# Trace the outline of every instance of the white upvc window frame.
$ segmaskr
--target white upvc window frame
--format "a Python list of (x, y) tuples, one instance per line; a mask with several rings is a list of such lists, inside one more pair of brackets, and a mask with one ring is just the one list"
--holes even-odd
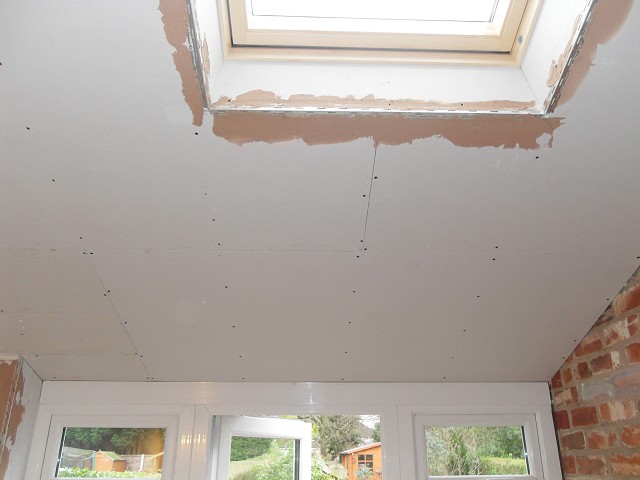
[(298, 444), (296, 448), (299, 462), (296, 462), (299, 474), (294, 477), (298, 480), (311, 480), (311, 424), (301, 421), (276, 418), (264, 418), (245, 416), (218, 416), (214, 419), (213, 442), (213, 456), (217, 457), (217, 465), (215, 478), (228, 480), (229, 474), (231, 447), (232, 438), (236, 436), (295, 440)]
[(472, 384), (334, 383), (192, 383), (44, 382), (34, 435), (25, 479), (51, 480), (54, 474), (64, 426), (151, 426), (168, 428), (162, 480), (228, 480), (219, 478), (217, 467), (218, 458), (215, 420), (221, 416), (302, 415), (380, 415), (383, 461), (383, 477), (399, 480), (422, 480), (416, 453), (415, 421), (425, 414), (443, 419), (451, 415), (529, 415), (534, 421), (529, 428), (537, 432), (542, 468), (536, 480), (555, 480), (561, 477), (560, 466), (547, 383)]
[[(518, 414), (452, 414), (439, 415), (427, 414), (414, 414), (415, 452), (418, 471), (418, 478), (422, 479), (445, 480), (537, 480), (543, 478), (542, 474), (543, 470), (540, 449), (540, 441), (537, 431), (535, 414), (531, 413), (527, 414), (522, 413)], [(494, 475), (439, 476), (430, 476), (429, 471), (429, 460), (426, 450), (425, 427), (469, 427), (471, 426), (516, 426), (523, 427), (524, 443), (526, 447), (525, 453), (529, 469), (529, 473), (525, 475), (508, 475), (504, 476)]]
[[(49, 439), (47, 443), (40, 480), (53, 480), (66, 477), (56, 477), (61, 446), (64, 439), (64, 428), (161, 428), (165, 429), (165, 436), (163, 466), (163, 470), (172, 471), (174, 466), (177, 443), (177, 426), (178, 420), (176, 416), (156, 415), (146, 415), (142, 416), (136, 415), (81, 415), (67, 414), (63, 415), (52, 415), (49, 433)], [(166, 480), (167, 476), (163, 473), (160, 480)]]
[(194, 407), (157, 405), (152, 402), (148, 404), (120, 406), (98, 402), (94, 404), (74, 405), (72, 399), (68, 404), (40, 405), (25, 478), (44, 480), (52, 480), (61, 477), (56, 477), (58, 458), (63, 439), (64, 429), (68, 427), (133, 428), (165, 428), (165, 435), (162, 480), (170, 480), (174, 478), (188, 478), (183, 476), (188, 470), (190, 459), (190, 439), (193, 423)]
[[(397, 20), (389, 19), (373, 19), (292, 17), (276, 15), (254, 15), (251, 0), (220, 0), (220, 11), (228, 10), (228, 15), (223, 16), (223, 22), (229, 22), (228, 26), (223, 26), (230, 36), (231, 47), (227, 51), (227, 55), (233, 57), (236, 53), (247, 57), (248, 51), (239, 52), (237, 47), (253, 47), (249, 54), (261, 59), (260, 47), (283, 48), (319, 48), (349, 50), (365, 49), (370, 50), (397, 50), (427, 52), (434, 51), (478, 53), (497, 52), (510, 54), (513, 48), (517, 48), (525, 42), (523, 32), (528, 31), (528, 22), (534, 22), (535, 14), (524, 15), (529, 11), (537, 11), (538, 0), (497, 0), (497, 8), (492, 18), (482, 22)], [(340, 60), (340, 54), (324, 52), (307, 52), (317, 55), (319, 59), (328, 56)], [(283, 52), (283, 60), (289, 55), (295, 58), (295, 52)], [(519, 42), (515, 42), (519, 34), (523, 39)]]

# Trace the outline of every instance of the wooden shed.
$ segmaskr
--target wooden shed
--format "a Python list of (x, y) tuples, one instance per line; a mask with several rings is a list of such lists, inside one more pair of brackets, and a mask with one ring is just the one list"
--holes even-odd
[(93, 470), (98, 471), (105, 471), (124, 472), (126, 468), (126, 459), (114, 452), (110, 451), (100, 451), (96, 452)]
[(376, 480), (382, 480), (382, 451), (381, 442), (375, 443), (346, 450), (340, 453), (340, 459), (343, 466), (347, 472), (347, 480), (359, 480), (356, 473), (359, 470), (369, 470), (370, 475), (367, 479)]

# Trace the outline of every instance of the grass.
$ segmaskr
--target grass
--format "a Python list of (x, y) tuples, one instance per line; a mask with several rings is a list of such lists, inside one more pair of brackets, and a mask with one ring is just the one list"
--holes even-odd
[(490, 471), (488, 471), (484, 474), (501, 475), (523, 475), (528, 474), (526, 460), (524, 459), (504, 458), (496, 457), (483, 457), (482, 460), (486, 465)]
[(263, 454), (263, 455), (244, 460), (230, 462), (229, 473), (229, 479), (232, 480), (237, 476), (248, 471), (252, 468), (261, 464), (263, 464), (268, 456), (268, 454)]

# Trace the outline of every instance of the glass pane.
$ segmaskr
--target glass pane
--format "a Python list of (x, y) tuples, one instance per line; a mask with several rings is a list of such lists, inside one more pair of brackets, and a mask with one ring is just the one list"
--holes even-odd
[(159, 428), (86, 428), (66, 427), (63, 433), (63, 439), (60, 450), (56, 478), (161, 478), (162, 465), (164, 452), (165, 429)]
[(427, 463), (430, 476), (506, 475), (524, 475), (529, 473), (525, 452), (522, 426), (475, 426), (473, 427), (425, 427), (425, 434)]
[(232, 437), (229, 474), (229, 480), (295, 480), (296, 476), (295, 468), (297, 463), (296, 456), (296, 441), (291, 439), (282, 439), (251, 437)]
[[(260, 417), (311, 423), (311, 447), (312, 455), (310, 462), (312, 480), (382, 480), (382, 447), (380, 429), (380, 415), (272, 415)], [(270, 438), (259, 438), (232, 436), (229, 480), (291, 480), (289, 462), (291, 458), (290, 450), (282, 450), (282, 440)]]
[(430, 21), (491, 22), (498, 0), (396, 0), (392, 2), (385, 0), (324, 0), (315, 2), (295, 0), (251, 0), (252, 14), (256, 16), (271, 16), (333, 18), (409, 20)]

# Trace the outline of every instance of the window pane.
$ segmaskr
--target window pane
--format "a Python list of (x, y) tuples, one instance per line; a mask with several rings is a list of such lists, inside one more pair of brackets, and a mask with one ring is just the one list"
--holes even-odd
[(165, 429), (159, 428), (86, 428), (66, 427), (63, 433), (63, 440), (61, 444), (56, 478), (160, 478), (161, 474), (164, 451)]
[(382, 19), (403, 20), (436, 21), (491, 22), (498, 0), (396, 0), (392, 3), (385, 0), (333, 0), (311, 1), (289, 0), (251, 0), (251, 11), (254, 16), (283, 16), (292, 17)]
[(430, 476), (504, 475), (524, 475), (529, 473), (525, 452), (522, 426), (475, 426), (473, 427), (426, 427), (425, 432), (427, 463)]
[(258, 480), (262, 479), (277, 480), (293, 480), (297, 477), (295, 471), (297, 460), (296, 441), (291, 439), (282, 439), (251, 437), (232, 437), (229, 474), (229, 480)]
[[(219, 473), (221, 480), (293, 480), (295, 460), (300, 464), (299, 478), (315, 480), (382, 480), (382, 447), (380, 435), (380, 415), (305, 415), (273, 415), (258, 417), (224, 417), (221, 425), (229, 424), (231, 442), (229, 456), (219, 460), (226, 464)], [(306, 450), (301, 439), (298, 449), (292, 438), (299, 438), (288, 434), (285, 425), (278, 423), (282, 429), (279, 434), (269, 429), (268, 424), (260, 425), (263, 420), (276, 420), (283, 423), (300, 424), (307, 426), (309, 444)], [(283, 438), (289, 437), (288, 444)], [(229, 465), (227, 474), (226, 461)]]

